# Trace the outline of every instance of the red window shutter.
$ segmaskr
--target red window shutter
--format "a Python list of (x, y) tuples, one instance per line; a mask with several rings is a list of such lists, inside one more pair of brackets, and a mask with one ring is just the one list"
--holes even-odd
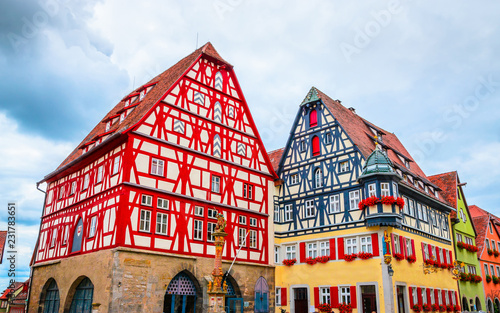
[(431, 302), (431, 290), (428, 288), (426, 288), (427, 298), (427, 304), (430, 304)]
[(379, 249), (378, 234), (376, 233), (372, 234), (371, 235), (372, 247), (372, 251), (374, 256), (379, 256)]
[(400, 249), (402, 254), (404, 258), (406, 257), (405, 246), (405, 238), (401, 236), (400, 237)]
[(350, 286), (350, 292), (351, 304), (352, 308), (356, 308), (357, 307), (356, 290), (356, 286)]
[(340, 237), (341, 238), (337, 238), (338, 253), (337, 255), (339, 260), (344, 259), (344, 238)]
[(417, 287), (417, 292), (418, 304), (423, 305), (422, 291), (420, 287)]
[(331, 260), (335, 260), (336, 258), (336, 243), (335, 239), (331, 239), (329, 240), (330, 244), (330, 258)]
[(459, 298), (458, 300), (458, 295), (456, 291), (454, 291), (456, 302), (456, 304), (460, 305)]
[(426, 257), (425, 250), (426, 248), (424, 243), (423, 242), (421, 243), (422, 249), (422, 256), (424, 261), (426, 261)]
[(454, 262), (452, 252), (450, 249), (449, 254), (450, 264), (453, 264)]
[(429, 258), (432, 259), (433, 259), (432, 248), (432, 247), (429, 243), (427, 246), (428, 250)]
[(305, 242), (300, 242), (299, 245), (299, 249), (300, 263), (305, 263), (306, 255), (306, 246)]
[(394, 233), (391, 233), (391, 240), (392, 254), (393, 258), (395, 255), (395, 250), (394, 237)]
[(440, 257), (439, 249), (441, 248), (437, 247), (436, 247), (436, 254), (437, 254), (436, 256), (436, 260), (439, 262), (443, 261), (440, 259)]
[(413, 291), (414, 288), (410, 287), (409, 288), (409, 292), (410, 308), (412, 308), (414, 306)]
[(314, 108), (310, 113), (309, 116), (310, 127), (314, 127), (317, 126), (317, 112)]
[(442, 290), (441, 295), (443, 305), (446, 305), (446, 291), (444, 290)]
[(287, 288), (281, 288), (281, 306), (287, 306)]
[(412, 255), (416, 258), (415, 248), (415, 244), (413, 239), (411, 239), (412, 251)]
[(314, 287), (314, 300), (316, 309), (320, 304), (319, 301), (320, 301), (319, 298), (319, 287)]
[(438, 289), (434, 289), (434, 303), (439, 304), (439, 291)]
[(320, 144), (319, 137), (315, 136), (312, 139), (312, 152), (313, 156), (317, 156), (320, 155)]
[(339, 304), (339, 300), (338, 287), (334, 286), (332, 287), (330, 287), (331, 305), (335, 308), (338, 308)]

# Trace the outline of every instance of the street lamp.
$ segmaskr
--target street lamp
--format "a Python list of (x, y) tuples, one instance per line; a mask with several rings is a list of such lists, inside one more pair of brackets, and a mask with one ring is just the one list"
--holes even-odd
[(394, 274), (394, 271), (392, 267), (392, 264), (389, 264), (388, 267), (388, 273), (391, 278)]

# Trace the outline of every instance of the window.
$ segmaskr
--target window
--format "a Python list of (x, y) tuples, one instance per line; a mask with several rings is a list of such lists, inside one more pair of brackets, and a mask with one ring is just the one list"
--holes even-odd
[(313, 136), (312, 141), (312, 155), (315, 156), (319, 156), (320, 154), (320, 142), (318, 137), (317, 136)]
[(199, 220), (194, 220), (194, 239), (197, 240), (203, 240), (203, 221)]
[(490, 264), (490, 273), (493, 277), (495, 273), (494, 269), (494, 265)]
[(309, 118), (309, 125), (310, 127), (314, 127), (317, 126), (317, 111), (314, 109), (310, 111)]
[(91, 223), (89, 233), (89, 237), (94, 237), (96, 232), (97, 222), (97, 216), (93, 216), (91, 219)]
[(212, 218), (216, 219), (217, 217), (217, 211), (213, 209), (208, 209), (208, 218)]
[(435, 294), (433, 289), (431, 288), (429, 288), (430, 299), (428, 300), (430, 300), (430, 304), (434, 304), (436, 303), (435, 300), (436, 300), (435, 298)]
[(118, 173), (120, 164), (120, 156), (117, 156), (114, 158), (113, 165), (112, 175), (114, 175)]
[(292, 174), (290, 177), (290, 185), (294, 185), (297, 184), (299, 179), (298, 174)]
[(239, 216), (239, 224), (246, 225), (246, 216)]
[(422, 297), (424, 305), (425, 304), (431, 304), (428, 302), (426, 288), (421, 288)]
[(215, 233), (216, 223), (208, 222), (207, 223), (207, 241), (209, 242), (213, 242), (215, 241), (215, 237), (213, 235), (214, 231)]
[(280, 206), (276, 205), (274, 207), (274, 222), (278, 222), (279, 224), (280, 220), (280, 212), (279, 207)]
[(376, 196), (376, 185), (374, 182), (373, 184), (369, 184), (368, 187), (368, 197)]
[(145, 210), (141, 210), (140, 217), (140, 225), (139, 230), (142, 231), (148, 232), (150, 231), (150, 227), (151, 211)]
[(360, 241), (361, 249), (362, 252), (371, 253), (372, 253), (372, 249), (371, 236), (367, 236), (365, 237), (360, 237)]
[(275, 290), (275, 302), (276, 306), (281, 306), (281, 289), (280, 287), (276, 287)]
[(70, 194), (71, 195), (75, 194), (76, 190), (76, 181), (74, 181), (71, 183), (71, 187)]
[(490, 224), (489, 222), (488, 227), (489, 225), (489, 230), (490, 234), (493, 234), (491, 222)]
[(212, 178), (211, 191), (215, 193), (220, 193), (220, 177), (215, 175), (212, 175)]
[(274, 249), (274, 260), (275, 264), (278, 264), (280, 261), (280, 248), (279, 246), (275, 246)]
[(339, 163), (339, 173), (344, 173), (349, 171), (349, 165), (348, 161), (344, 161)]
[(404, 201), (404, 207), (403, 209), (404, 213), (408, 215), (409, 214), (408, 203), (408, 198), (404, 197), (403, 197)]
[(389, 183), (381, 183), (381, 195), (382, 197), (386, 196), (390, 196), (390, 194)]
[(358, 205), (360, 201), (360, 199), (359, 190), (357, 190), (349, 192), (350, 208), (350, 210), (354, 210), (358, 209)]
[(305, 216), (308, 217), (313, 217), (315, 214), (315, 209), (314, 200), (306, 200), (305, 205)]
[(445, 291), (445, 303), (446, 305), (450, 305), (449, 296), (449, 295), (448, 291)]
[(465, 223), (466, 221), (466, 217), (463, 211), (463, 209), (460, 209), (460, 216), (463, 222)]
[(394, 197), (398, 197), (399, 196), (398, 191), (398, 187), (397, 183), (394, 183), (392, 184), (393, 188), (393, 193)]
[(87, 173), (86, 175), (85, 173), (84, 180), (83, 190), (86, 190), (87, 189), (89, 185), (90, 177), (89, 173)]
[(423, 205), (422, 206), (422, 210), (423, 220), (427, 222), (428, 221), (427, 214), (427, 207)]
[(234, 118), (234, 107), (232, 106), (228, 106), (228, 114), (229, 118)]
[(244, 183), (243, 186), (243, 197), (247, 199), (253, 199), (253, 186), (250, 184)]
[(239, 246), (245, 247), (246, 245), (246, 229), (240, 227), (239, 230)]
[(250, 226), (255, 227), (257, 227), (257, 219), (255, 218), (250, 217)]
[(317, 188), (321, 188), (323, 185), (323, 177), (321, 168), (317, 168), (315, 171), (315, 187)]
[(423, 246), (424, 259), (427, 260), (429, 259), (428, 245), (424, 243)]
[(321, 303), (330, 303), (330, 288), (328, 287), (321, 287), (320, 290), (320, 295)]
[(350, 287), (348, 286), (346, 287), (339, 287), (339, 302), (342, 303), (349, 303), (351, 302), (350, 295)]
[(158, 234), (167, 235), (167, 214), (157, 212), (156, 227), (156, 233)]
[(300, 152), (305, 152), (306, 150), (306, 145), (305, 140), (301, 140), (299, 144), (299, 148)]
[(311, 243), (307, 243), (307, 257), (316, 258), (318, 256), (317, 253), (317, 243), (315, 242)]
[(164, 160), (156, 159), (157, 158), (152, 158), (151, 167), (151, 174), (154, 175), (163, 176), (164, 174)]
[(55, 246), (55, 244), (57, 237), (57, 229), (54, 229), (52, 232), (52, 236), (50, 246), (51, 248)]
[(500, 266), (497, 265), (496, 267), (496, 271), (497, 275), (495, 276), (500, 277)]
[(292, 246), (286, 246), (286, 259), (295, 259), (296, 257), (296, 246), (294, 245), (290, 245)]
[(357, 240), (357, 238), (349, 238), (345, 239), (345, 253), (347, 254), (351, 254), (358, 253)]
[(476, 267), (471, 265), (466, 266), (468, 267), (468, 273), (475, 274), (476, 274)]
[(423, 220), (423, 216), (422, 205), (419, 203), (417, 203), (417, 207), (418, 217), (419, 219)]
[(102, 165), (98, 167), (97, 177), (96, 179), (96, 183), (98, 183), (102, 182), (103, 176), (103, 169), (104, 169), (103, 165)]
[(457, 242), (462, 242), (463, 238), (462, 240), (462, 235), (458, 233), (456, 234)]
[(124, 121), (122, 120), (124, 120), (126, 116), (126, 112), (122, 112), (120, 116), (120, 123)]
[(414, 201), (413, 200), (409, 200), (409, 215), (414, 217), (415, 215), (414, 205)]
[(255, 230), (251, 230), (249, 231), (250, 243), (250, 248), (257, 248), (257, 232)]
[(66, 245), (69, 237), (69, 226), (66, 226), (65, 228), (63, 242), (63, 243), (61, 244)]
[(410, 238), (405, 238), (405, 239), (406, 250), (407, 256), (411, 256), (413, 255), (413, 251), (412, 247), (411, 240)]
[(144, 98), (146, 94), (146, 90), (144, 88), (144, 90), (140, 92), (139, 99), (139, 101), (142, 101)]
[(178, 133), (183, 134), (184, 134), (185, 130), (185, 123), (183, 121), (179, 120), (174, 120), (174, 125), (173, 130)]
[(418, 301), (417, 288), (415, 287), (413, 287), (412, 290), (413, 303), (418, 303)]
[(194, 209), (194, 215), (197, 216), (203, 216), (203, 207), (201, 206), (195, 206)]
[(58, 198), (59, 200), (63, 198), (64, 192), (64, 186), (61, 186), (59, 189), (59, 193)]
[(445, 259), (444, 260), (443, 250), (442, 248), (438, 248), (440, 259), (440, 260), (444, 261)]
[(111, 121), (110, 121), (106, 123), (106, 131), (109, 131), (111, 127)]
[(330, 248), (329, 241), (323, 241), (319, 242), (319, 255), (322, 256), (329, 256), (330, 254)]
[(487, 249), (491, 249), (490, 248), (489, 240), (487, 239), (485, 240)]
[(336, 194), (338, 195), (331, 195), (330, 198), (330, 212), (328, 213), (335, 213), (340, 212), (340, 195)]
[(169, 209), (169, 201), (165, 199), (159, 198), (157, 200), (157, 208), (167, 210)]
[(284, 212), (285, 216), (284, 217), (286, 222), (291, 221), (292, 221), (292, 205), (290, 204), (286, 205), (285, 204), (285, 208)]
[(141, 204), (147, 206), (152, 206), (152, 196), (143, 194), (141, 198)]
[(333, 137), (331, 133), (326, 133), (325, 136), (325, 144), (331, 144), (333, 141)]

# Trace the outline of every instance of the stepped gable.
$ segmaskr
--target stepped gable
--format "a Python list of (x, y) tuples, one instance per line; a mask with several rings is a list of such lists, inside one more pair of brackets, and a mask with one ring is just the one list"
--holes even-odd
[[(104, 134), (109, 134), (125, 132), (135, 125), (155, 104), (159, 102), (180, 77), (186, 73), (190, 67), (201, 55), (205, 55), (230, 67), (233, 67), (221, 57), (209, 41), (203, 46), (193, 52), (162, 73), (152, 79), (147, 83), (139, 87), (124, 98), (112, 109), (106, 115), (85, 138), (70, 154), (59, 166), (58, 170), (64, 167), (82, 155), (80, 148), (90, 142), (95, 138)], [(120, 114), (120, 112), (125, 106), (126, 100), (133, 95), (137, 94), (147, 86), (154, 86), (146, 95), (144, 98), (126, 118), (122, 123), (116, 123), (106, 132), (106, 121), (112, 117)], [(46, 180), (52, 173), (45, 177)]]
[[(441, 194), (448, 203), (455, 208), (457, 208), (457, 200), (458, 194), (457, 187), (459, 182), (458, 179), (458, 175), (456, 171), (445, 173), (429, 176), (429, 180), (441, 189)], [(457, 218), (457, 212), (453, 211), (451, 213), (451, 218)]]
[[(375, 139), (370, 127), (376, 129), (379, 133), (383, 134), (383, 140), (378, 142), (382, 147), (387, 150), (387, 155), (392, 162), (395, 168), (399, 169), (404, 173), (408, 173), (439, 190), (439, 187), (434, 185), (427, 177), (414, 160), (395, 134), (386, 131), (361, 117), (352, 110), (345, 107), (337, 100), (332, 99), (316, 88), (311, 87), (315, 89), (316, 93), (333, 115), (337, 119), (341, 126), (361, 152), (366, 160), (375, 149)], [(421, 192), (425, 192), (417, 188), (412, 184), (403, 180), (400, 182), (406, 185)], [(410, 169), (408, 169), (398, 156), (399, 154), (410, 163)], [(429, 197), (436, 199), (441, 202), (447, 204), (443, 199), (437, 198), (432, 194), (428, 194)]]
[(274, 170), (277, 172), (279, 167), (280, 161), (283, 154), (285, 148), (282, 148), (278, 149), (268, 152), (268, 155)]

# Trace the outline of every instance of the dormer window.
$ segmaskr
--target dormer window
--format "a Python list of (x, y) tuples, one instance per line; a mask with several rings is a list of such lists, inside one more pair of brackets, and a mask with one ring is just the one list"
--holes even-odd
[(435, 197), (438, 198), (439, 198), (439, 195), (437, 190), (435, 190), (434, 193)]
[(122, 112), (120, 116), (120, 123), (124, 121), (122, 120), (124, 120), (126, 116), (126, 112)]
[(140, 101), (142, 101), (146, 94), (146, 89), (144, 89), (141, 93), (140, 91), (139, 100)]
[(111, 126), (111, 121), (108, 121), (106, 124), (106, 132), (110, 130)]
[(311, 128), (316, 126), (318, 125), (317, 120), (317, 111), (314, 109), (310, 111), (309, 118), (309, 123)]

